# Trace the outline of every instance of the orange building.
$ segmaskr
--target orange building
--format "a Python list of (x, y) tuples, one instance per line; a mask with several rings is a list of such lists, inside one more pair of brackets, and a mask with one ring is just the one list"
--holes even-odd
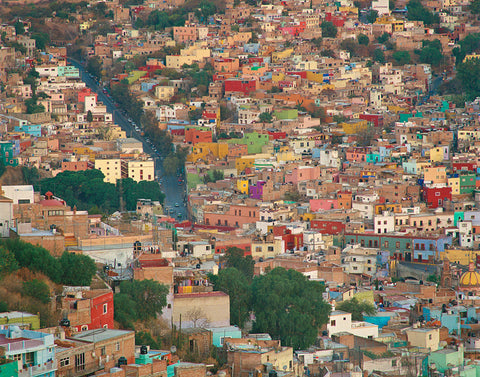
[(212, 132), (209, 130), (200, 130), (195, 128), (185, 129), (185, 143), (192, 144), (194, 145), (201, 142), (211, 143), (212, 141)]

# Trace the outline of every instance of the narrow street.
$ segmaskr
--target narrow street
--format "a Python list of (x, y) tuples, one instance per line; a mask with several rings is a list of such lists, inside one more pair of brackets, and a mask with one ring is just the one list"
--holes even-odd
[(122, 114), (121, 109), (116, 107), (113, 101), (87, 72), (79, 62), (69, 58), (70, 63), (79, 69), (82, 81), (93, 91), (97, 93), (98, 100), (105, 104), (108, 112), (113, 114), (114, 123), (120, 126), (126, 133), (128, 137), (132, 137), (142, 142), (143, 146), (144, 152), (149, 154), (155, 160), (155, 172), (156, 178), (165, 194), (164, 208), (169, 215), (181, 221), (187, 219), (186, 198), (186, 185), (184, 181), (179, 182), (177, 176), (163, 176), (163, 158), (154, 150), (152, 145), (148, 142), (148, 138), (141, 135), (140, 132), (136, 131), (134, 126), (128, 119), (128, 117)]

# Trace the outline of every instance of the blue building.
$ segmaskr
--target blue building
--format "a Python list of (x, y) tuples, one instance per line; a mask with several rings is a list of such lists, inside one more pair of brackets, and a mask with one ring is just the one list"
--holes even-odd
[(41, 137), (41, 125), (37, 125), (27, 124), (29, 125), (25, 125), (15, 126), (14, 128), (15, 132), (22, 132), (28, 135), (30, 135), (36, 137)]
[(217, 347), (223, 347), (224, 341), (225, 338), (240, 339), (242, 334), (240, 329), (236, 326), (224, 326), (226, 327), (210, 328), (207, 329), (212, 332), (212, 344)]
[(10, 326), (5, 329), (0, 329), (0, 347), (4, 349), (6, 359), (16, 360), (18, 364), (18, 376), (41, 377), (54, 377), (56, 369), (54, 335), (28, 330), (22, 330), (17, 326)]

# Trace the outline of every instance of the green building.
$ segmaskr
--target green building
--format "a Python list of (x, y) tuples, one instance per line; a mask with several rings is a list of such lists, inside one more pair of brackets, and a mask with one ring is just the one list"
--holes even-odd
[(256, 132), (246, 133), (243, 138), (239, 139), (230, 139), (225, 141), (229, 144), (238, 144), (247, 145), (248, 154), (256, 154), (262, 152), (262, 147), (269, 143), (269, 134), (260, 134)]
[(460, 194), (472, 194), (476, 187), (476, 175), (474, 174), (462, 174), (464, 175), (460, 175)]
[(0, 358), (0, 377), (17, 377), (18, 375), (18, 362), (13, 360), (5, 359)]
[(40, 329), (40, 319), (38, 315), (25, 312), (19, 312), (15, 311), (13, 312), (8, 312), (0, 313), (0, 325), (15, 325), (24, 328), (32, 330), (36, 330)]

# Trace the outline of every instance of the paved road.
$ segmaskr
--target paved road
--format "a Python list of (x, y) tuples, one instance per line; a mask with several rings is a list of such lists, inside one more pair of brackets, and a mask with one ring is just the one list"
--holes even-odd
[(179, 183), (177, 176), (163, 176), (163, 158), (154, 150), (147, 137), (143, 137), (140, 132), (136, 131), (134, 125), (129, 121), (128, 117), (122, 114), (121, 109), (116, 107), (114, 102), (107, 94), (103, 93), (102, 89), (91, 76), (87, 73), (82, 65), (73, 59), (69, 59), (71, 64), (80, 69), (81, 78), (89, 88), (96, 92), (98, 99), (106, 105), (107, 111), (113, 114), (114, 122), (120, 126), (126, 133), (128, 137), (136, 138), (142, 142), (145, 153), (150, 154), (155, 161), (155, 168), (156, 176), (166, 197), (165, 200), (165, 207), (171, 216), (181, 220), (187, 219), (186, 198), (186, 187), (184, 182)]

